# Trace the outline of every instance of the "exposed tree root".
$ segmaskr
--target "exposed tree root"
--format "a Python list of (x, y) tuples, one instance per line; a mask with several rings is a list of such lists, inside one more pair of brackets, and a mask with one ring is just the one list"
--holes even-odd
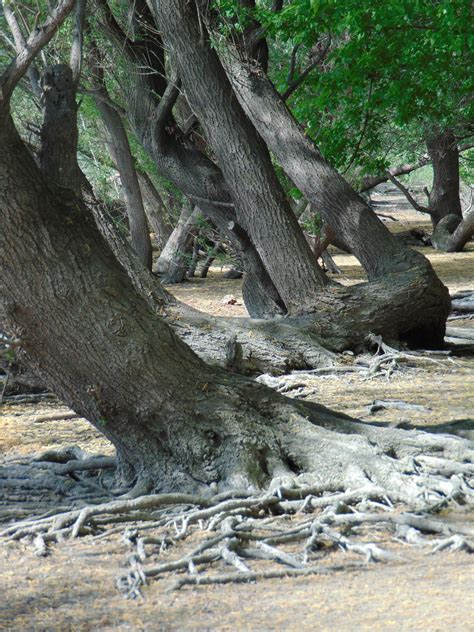
[[(65, 511), (49, 512), (44, 515), (10, 524), (0, 532), (0, 537), (7, 540), (31, 539), (35, 555), (48, 556), (51, 543), (84, 535), (100, 537), (125, 529), (123, 540), (129, 549), (129, 571), (117, 578), (117, 586), (124, 595), (134, 598), (141, 595), (141, 588), (152, 579), (180, 573), (170, 588), (179, 589), (185, 586), (254, 581), (258, 579), (325, 574), (362, 567), (360, 563), (354, 563), (353, 555), (364, 556), (364, 563), (400, 561), (400, 556), (370, 537), (373, 531), (391, 533), (394, 541), (430, 548), (433, 552), (445, 550), (463, 550), (471, 553), (474, 548), (474, 527), (460, 519), (444, 520), (446, 509), (464, 510), (474, 505), (474, 457), (466, 441), (447, 436), (438, 437), (390, 429), (384, 443), (406, 445), (402, 452), (418, 454), (415, 458), (397, 460), (386, 456), (384, 460), (374, 452), (371, 472), (369, 462), (365, 472), (355, 458), (349, 468), (351, 476), (344, 481), (307, 484), (311, 474), (276, 478), (265, 493), (242, 489), (206, 496), (179, 493), (152, 495), (131, 499), (119, 499)], [(371, 442), (386, 430), (360, 424), (360, 435), (347, 435), (347, 449), (357, 452), (368, 435)], [(331, 565), (323, 563), (329, 552), (338, 549), (348, 552), (347, 563)], [(170, 551), (180, 543), (180, 549), (191, 534), (194, 546), (176, 559), (170, 559)], [(437, 454), (456, 454), (459, 460), (453, 462), (444, 456), (429, 456), (430, 449)], [(385, 484), (370, 482), (376, 473)], [(196, 533), (204, 536), (196, 547)], [(224, 571), (229, 565), (235, 570), (230, 573)]]
[[(193, 470), (201, 493), (172, 493), (144, 495), (136, 498), (112, 496), (116, 460), (109, 457), (92, 457), (75, 448), (45, 453), (28, 462), (7, 464), (0, 471), (0, 484), (6, 492), (0, 507), (0, 519), (5, 523), (0, 535), (3, 540), (30, 540), (36, 556), (48, 555), (56, 541), (83, 536), (100, 539), (122, 532), (129, 551), (129, 570), (117, 580), (117, 585), (127, 597), (138, 597), (146, 582), (178, 573), (173, 589), (190, 585), (250, 581), (272, 577), (306, 575), (352, 568), (354, 556), (363, 556), (365, 565), (370, 562), (395, 562), (401, 558), (387, 539), (389, 533), (395, 543), (425, 547), (432, 551), (453, 550), (473, 551), (474, 527), (462, 517), (474, 506), (474, 452), (472, 442), (459, 437), (364, 424), (316, 404), (291, 401), (238, 377), (232, 383), (233, 399), (217, 387), (203, 394), (205, 409), (226, 441), (214, 442), (208, 457), (186, 451), (187, 459), (200, 464), (209, 458), (211, 479), (200, 478), (201, 470)], [(367, 372), (381, 356), (407, 355), (412, 363), (440, 362), (438, 356), (399, 352), (378, 340), (379, 353), (360, 365), (348, 365)], [(348, 564), (326, 565), (326, 556), (336, 550), (346, 552)], [(302, 372), (293, 373), (293, 386), (305, 378)], [(180, 477), (180, 461), (172, 475)], [(271, 378), (283, 385), (286, 378)], [(12, 513), (12, 503), (19, 509)]]
[(456, 293), (451, 296), (452, 309), (452, 313), (458, 317), (463, 318), (472, 317), (474, 314), (474, 290), (468, 290)]

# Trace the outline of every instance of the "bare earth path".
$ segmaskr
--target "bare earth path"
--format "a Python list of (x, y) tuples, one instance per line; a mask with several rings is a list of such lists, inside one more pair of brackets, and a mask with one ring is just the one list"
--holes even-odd
[[(168, 593), (172, 578), (168, 577), (152, 583), (143, 590), (144, 600), (125, 600), (115, 588), (115, 579), (126, 567), (128, 550), (119, 533), (97, 540), (87, 537), (65, 541), (53, 546), (48, 556), (38, 558), (29, 542), (0, 543), (0, 630), (72, 630), (330, 630), (463, 631), (474, 630), (474, 567), (471, 556), (465, 552), (429, 554), (426, 549), (396, 545), (386, 531), (371, 533), (375, 541), (398, 555), (398, 561), (311, 577), (263, 580), (253, 584), (190, 588)], [(394, 373), (388, 382), (383, 376), (367, 381), (359, 375), (318, 377), (311, 381), (309, 398), (365, 420), (435, 426), (462, 420), (471, 428), (474, 421), (474, 355), (444, 360), (428, 368), (410, 368)], [(68, 412), (58, 401), (38, 404), (3, 405), (0, 418), (0, 526), (7, 524), (14, 502), (9, 507), (9, 492), (2, 475), (13, 461), (47, 450), (76, 445), (90, 453), (111, 454), (111, 447), (86, 421), (77, 420), (36, 421), (39, 415)], [(209, 281), (194, 280), (172, 290), (183, 300), (212, 313), (245, 316), (240, 294), (240, 281), (222, 281), (219, 271), (213, 271)], [(465, 253), (445, 255), (426, 249), (438, 272), (452, 292), (474, 288), (474, 246), (472, 242)], [(426, 411), (388, 409), (371, 416), (367, 406), (375, 399), (401, 400), (426, 407)], [(343, 281), (349, 283), (361, 280), (360, 270), (351, 257), (340, 255), (335, 258), (343, 270)], [(336, 551), (323, 560), (322, 564), (347, 565), (360, 560), (348, 552)], [(409, 212), (401, 215), (405, 226), (395, 228), (401, 230), (421, 222), (418, 216)], [(223, 297), (230, 294), (236, 297), (237, 305), (223, 304)], [(460, 321), (463, 327), (474, 327), (474, 321)], [(171, 560), (179, 556), (179, 546), (173, 549)], [(463, 520), (474, 522), (474, 516), (464, 516)]]

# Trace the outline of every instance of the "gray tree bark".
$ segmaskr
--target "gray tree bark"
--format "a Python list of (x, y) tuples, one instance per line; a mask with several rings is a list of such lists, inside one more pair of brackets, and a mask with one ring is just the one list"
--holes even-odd
[(464, 443), (443, 439), (443, 444), (399, 431), (381, 431), (319, 406), (292, 401), (249, 379), (207, 365), (178, 338), (164, 320), (151, 312), (144, 298), (135, 292), (127, 275), (99, 233), (92, 218), (80, 199), (74, 196), (64, 199), (64, 190), (45, 181), (19, 137), (7, 110), (0, 110), (0, 141), (4, 150), (0, 155), (0, 209), (2, 213), (2, 230), (0, 234), (0, 262), (2, 266), (0, 301), (9, 325), (21, 338), (23, 355), (67, 405), (94, 424), (116, 447), (120, 475), (124, 483), (135, 486), (129, 495), (138, 496), (151, 491), (207, 491), (246, 486), (263, 486), (276, 477), (283, 481), (300, 475), (300, 480), (338, 486), (358, 486), (368, 483), (387, 486), (392, 491), (420, 491), (406, 474), (407, 464), (396, 459), (433, 449), (438, 457), (440, 449), (459, 459), (466, 458)]
[(430, 213), (434, 228), (440, 220), (447, 215), (456, 215), (462, 219), (462, 214), (460, 198), (459, 159), (459, 152), (457, 142), (451, 129), (447, 129), (428, 137), (426, 141), (427, 148), (433, 167), (433, 179), (432, 188), (428, 196)]
[(189, 202), (185, 202), (177, 224), (168, 240), (155, 265), (155, 273), (160, 274), (162, 282), (172, 284), (181, 283), (184, 279), (189, 262), (186, 257), (192, 249), (196, 224), (201, 211), (197, 208), (193, 208)]
[(138, 177), (146, 214), (151, 228), (155, 235), (155, 238), (159, 248), (162, 250), (174, 230), (168, 217), (168, 212), (165, 203), (148, 174), (137, 169)]
[(103, 79), (103, 73), (97, 48), (93, 52), (95, 62), (92, 71), (94, 83), (94, 99), (107, 132), (107, 145), (119, 173), (123, 191), (129, 224), (132, 247), (140, 260), (147, 269), (152, 270), (152, 249), (148, 225), (138, 178), (126, 131), (120, 114), (110, 105), (106, 88)]

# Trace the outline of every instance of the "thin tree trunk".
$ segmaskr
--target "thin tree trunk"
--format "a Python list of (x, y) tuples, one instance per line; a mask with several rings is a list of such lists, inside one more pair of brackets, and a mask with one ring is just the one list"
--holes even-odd
[(193, 240), (193, 246), (192, 250), (191, 261), (186, 272), (187, 277), (191, 278), (195, 276), (197, 266), (199, 258), (199, 236), (200, 235), (196, 234)]
[(221, 243), (217, 241), (209, 252), (202, 266), (200, 273), (200, 278), (207, 278), (208, 273), (210, 268), (221, 248)]
[(433, 227), (444, 217), (448, 215), (456, 215), (462, 218), (462, 214), (460, 198), (459, 159), (459, 153), (457, 143), (452, 130), (448, 129), (427, 138), (426, 142), (427, 148), (433, 167), (433, 182), (431, 191), (428, 198)]
[(149, 224), (155, 236), (159, 249), (162, 250), (171, 235), (173, 228), (169, 221), (166, 206), (162, 198), (148, 174), (137, 169), (138, 177), (144, 205)]
[(192, 248), (195, 232), (195, 228), (200, 212), (198, 208), (193, 209), (190, 203), (186, 202), (183, 206), (178, 222), (157, 261), (155, 267), (155, 273), (160, 274), (164, 283), (181, 283), (185, 276), (188, 265), (186, 261), (186, 256)]
[[(99, 65), (101, 60), (97, 59), (92, 71), (95, 85), (95, 101), (108, 135), (106, 142), (120, 176), (129, 223), (132, 247), (139, 258), (146, 268), (152, 270), (152, 249), (147, 221), (140, 187), (137, 174), (126, 131), (119, 113), (103, 98), (108, 96), (103, 80), (102, 69)], [(98, 54), (95, 49), (94, 53), (98, 58)]]

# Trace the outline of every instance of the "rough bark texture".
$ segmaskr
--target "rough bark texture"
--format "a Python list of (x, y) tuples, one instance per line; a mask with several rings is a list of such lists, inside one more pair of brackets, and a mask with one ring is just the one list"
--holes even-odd
[[(327, 282), (325, 275), (315, 261), (275, 174), (268, 151), (240, 106), (215, 51), (211, 47), (203, 25), (201, 34), (195, 6), (179, 0), (168, 0), (155, 3), (157, 18), (178, 65), (180, 76), (185, 86), (187, 98), (199, 119), (219, 163), (234, 202), (238, 222), (249, 234), (289, 314), (299, 312), (315, 303), (317, 295)], [(273, 237), (269, 241), (269, 226)]]
[(107, 144), (120, 176), (129, 224), (132, 247), (142, 263), (150, 270), (152, 266), (152, 250), (148, 226), (140, 187), (134, 161), (124, 126), (120, 114), (99, 96), (95, 100), (108, 134)]
[(157, 244), (160, 249), (163, 248), (171, 235), (173, 228), (168, 218), (168, 214), (166, 206), (162, 198), (148, 174), (137, 170), (138, 177), (146, 214), (151, 228), (154, 233)]
[(198, 208), (193, 209), (189, 203), (185, 203), (177, 223), (161, 253), (155, 265), (155, 273), (162, 275), (162, 281), (165, 283), (181, 283), (185, 277), (187, 266), (186, 256), (192, 247), (195, 233), (195, 228), (200, 212)]
[[(63, 191), (54, 186), (47, 186), (16, 132), (7, 113), (0, 114), (0, 140), (5, 151), (0, 154), (0, 207), (2, 214), (0, 257), (2, 268), (1, 301), (9, 323), (21, 337), (24, 354), (66, 404), (91, 421), (116, 447), (122, 479), (135, 485), (132, 496), (153, 490), (192, 490), (265, 485), (274, 477), (292, 477), (307, 472), (306, 476), (329, 485), (358, 486), (367, 482), (389, 486), (391, 490), (419, 490), (406, 475), (407, 465), (394, 458), (440, 449), (440, 441), (421, 439), (416, 434), (370, 428), (316, 405), (306, 405), (284, 398), (264, 386), (205, 364), (176, 336), (168, 325), (150, 311), (144, 299), (133, 290), (129, 279), (98, 232), (90, 215), (78, 197), (63, 198)], [(465, 455), (464, 443), (444, 438), (443, 450), (461, 460)]]
[(440, 220), (447, 215), (456, 215), (462, 218), (460, 197), (459, 162), (459, 154), (457, 142), (451, 129), (447, 129), (428, 138), (426, 142), (427, 148), (433, 167), (433, 182), (431, 191), (429, 195), (429, 206), (434, 228)]
[(41, 146), (39, 154), (40, 165), (43, 172), (54, 182), (79, 194), (84, 187), (90, 188), (77, 163), (77, 147), (78, 139), (76, 93), (76, 86), (70, 66), (62, 63), (45, 68), (41, 81), (44, 103), (44, 114), (41, 132)]

